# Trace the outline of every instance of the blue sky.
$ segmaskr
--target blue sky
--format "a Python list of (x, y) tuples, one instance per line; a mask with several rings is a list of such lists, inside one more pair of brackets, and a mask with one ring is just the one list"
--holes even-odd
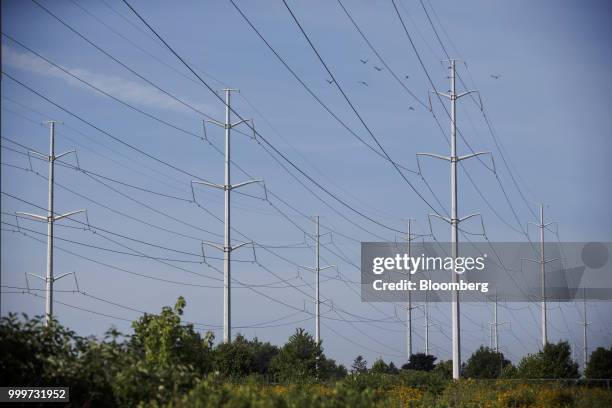
[[(459, 176), (460, 214), (482, 213), (490, 241), (520, 241), (537, 202), (546, 202), (546, 216), (558, 222), (561, 241), (612, 240), (612, 224), (609, 207), (612, 180), (606, 160), (612, 151), (608, 124), (612, 61), (609, 22), (612, 12), (606, 2), (424, 2), (449, 54), (467, 61), (458, 70), (469, 87), (480, 90), (485, 109), (520, 190), (514, 184), (477, 105), (466, 97), (459, 102), (458, 121), (464, 137), (475, 150), (493, 151), (499, 180), (478, 161), (466, 162), (464, 168), (481, 189), (477, 192), (462, 170)], [(153, 312), (182, 295), (187, 298), (187, 319), (215, 326), (222, 324), (221, 262), (211, 258), (209, 268), (196, 257), (138, 243), (134, 239), (195, 254), (200, 252), (199, 240), (220, 241), (223, 197), (216, 189), (196, 188), (197, 200), (206, 211), (191, 204), (190, 178), (115, 141), (2, 76), (2, 136), (45, 153), (48, 147), (48, 130), (36, 123), (53, 118), (65, 123), (58, 126), (57, 153), (76, 148), (82, 169), (178, 199), (164, 197), (57, 166), (56, 181), (81, 195), (56, 187), (57, 212), (86, 208), (90, 223), (100, 229), (99, 234), (68, 228), (79, 224), (66, 220), (55, 230), (60, 238), (161, 259), (115, 253), (59, 240), (56, 245), (107, 265), (99, 265), (56, 249), (55, 273), (76, 271), (82, 291), (135, 309)], [(405, 229), (405, 218), (415, 218), (418, 232), (427, 232), (429, 209), (388, 163), (363, 145), (315, 102), (248, 26), (228, 0), (204, 2), (132, 2), (134, 6), (213, 88), (240, 88), (232, 104), (243, 117), (254, 119), (257, 130), (305, 172), (359, 211), (395, 229)], [(332, 241), (326, 236), (322, 262), (340, 265), (340, 279), (331, 271), (322, 284), (323, 297), (333, 299), (334, 309), (324, 306), (322, 336), (327, 354), (346, 364), (357, 355), (403, 362), (404, 329), (391, 304), (361, 304), (358, 294), (359, 271), (339, 255), (358, 265), (359, 241), (394, 240), (396, 234), (355, 214), (300, 177), (300, 181), (352, 222), (347, 222), (302, 186), (248, 136), (233, 133), (232, 160), (253, 177), (264, 179), (269, 190), (305, 215), (320, 215), (323, 231), (334, 230)], [(270, 203), (249, 196), (263, 197), (263, 189), (254, 185), (233, 196), (233, 227), (266, 248), (257, 248), (258, 267), (249, 248), (235, 252), (234, 278), (257, 287), (233, 289), (234, 325), (279, 327), (247, 327), (234, 330), (281, 344), (298, 325), (313, 331), (311, 314), (300, 312), (312, 290), (313, 275), (295, 266), (313, 264), (314, 253), (305, 245), (304, 231), (313, 231), (314, 224), (273, 196)], [(336, 2), (291, 2), (290, 6), (351, 101), (394, 160), (416, 171), (416, 152), (447, 154), (448, 117), (436, 99), (431, 100), (443, 134), (429, 111), (399, 86), (369, 49)], [(188, 172), (211, 181), (223, 182), (223, 157), (204, 141), (134, 111), (78, 82), (2, 36), (2, 70), (104, 131)], [(77, 76), (126, 103), (196, 135), (202, 135), (202, 115), (173, 100), (91, 46), (33, 2), (2, 1), (2, 31)], [(44, 2), (40, 4), (137, 73), (201, 111), (222, 121), (223, 105), (154, 38), (121, 1)], [(281, 1), (237, 2), (238, 6), (305, 83), (364, 141), (376, 146), (309, 47)], [(346, 7), (382, 56), (415, 95), (427, 105), (430, 86), (389, 1), (345, 1)], [(448, 82), (443, 52), (418, 1), (400, 1), (400, 10), (436, 89), (447, 91)], [(45, 246), (28, 236), (2, 231), (2, 285), (24, 286), (24, 273), (44, 274)], [(24, 148), (2, 139), (2, 191), (45, 208), (47, 182), (36, 174), (9, 166), (29, 167)], [(503, 349), (513, 360), (538, 348), (537, 307), (519, 303), (499, 311), (513, 325), (502, 334)], [(487, 341), (491, 305), (465, 305), (463, 323), (463, 356)], [(112, 324), (128, 332), (129, 323), (57, 304), (57, 317), (83, 334), (100, 334)], [(576, 305), (551, 305), (551, 337), (581, 345)], [(432, 351), (442, 359), (449, 358), (449, 304), (433, 305)], [(139, 314), (80, 294), (58, 292), (58, 301), (125, 319), (135, 319)], [(447, 210), (449, 201), (448, 165), (426, 159), (420, 163), (424, 177)], [(611, 343), (609, 303), (592, 304), (591, 346)], [(12, 311), (40, 314), (44, 307), (42, 299), (21, 294), (1, 294), (2, 315)], [(5, 195), (1, 196), (3, 229), (12, 229), (14, 211), (42, 211)], [(409, 181), (440, 211), (435, 199), (417, 174), (405, 173)], [(415, 349), (422, 349), (422, 311), (415, 310)], [(130, 275), (126, 270), (182, 282), (211, 288), (172, 284)], [(206, 133), (213, 144), (222, 148), (222, 130), (209, 125)], [(441, 242), (448, 237), (448, 226), (434, 221), (434, 231)], [(67, 277), (57, 283), (57, 290), (75, 290), (74, 279)], [(22, 220), (19, 225), (43, 234), (46, 226)], [(46, 176), (46, 164), (33, 159), (33, 169)], [(250, 178), (234, 167), (234, 182)], [(463, 139), (458, 144), (460, 155), (470, 152)], [(479, 232), (478, 222), (465, 227)], [(208, 248), (207, 256), (221, 256)], [(30, 286), (43, 287), (32, 278)]]

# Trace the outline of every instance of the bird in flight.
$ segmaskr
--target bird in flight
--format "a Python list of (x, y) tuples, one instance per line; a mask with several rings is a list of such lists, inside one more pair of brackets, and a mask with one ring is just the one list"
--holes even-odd
[(362, 81), (358, 81), (358, 83), (363, 85), (367, 87), (368, 86), (370, 86), (366, 83), (368, 82)]
[(493, 74), (489, 75), (494, 79), (496, 79), (496, 80), (500, 78), (501, 78), (502, 75), (500, 74)]
[(334, 83), (334, 80), (330, 79), (326, 79), (326, 80), (330, 85)]
[(362, 64), (366, 64), (369, 60), (370, 59), (360, 59), (360, 60)]
[(411, 77), (409, 75), (405, 75), (405, 79), (409, 79)]
[(414, 111), (415, 109), (415, 108), (411, 106), (410, 105), (409, 110)]
[(374, 66), (374, 70), (375, 69), (380, 72), (381, 70), (382, 72), (383, 68), (376, 66)]

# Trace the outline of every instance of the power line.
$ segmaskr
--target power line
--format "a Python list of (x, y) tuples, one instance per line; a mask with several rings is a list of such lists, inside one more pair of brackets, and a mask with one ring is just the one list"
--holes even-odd
[(332, 79), (346, 101), (364, 127), (371, 137), (388, 160), (393, 166), (404, 180), (418, 197), (433, 211), (438, 215), (438, 212), (413, 185), (399, 168), (395, 162), (391, 158), (377, 138), (365, 122), (339, 83), (334, 76), (305, 31), (290, 7), (285, 0), (282, 0), (285, 6), (303, 35), (325, 69)]
[[(351, 206), (343, 200), (332, 193), (300, 168), (285, 155), (273, 145), (258, 131), (251, 125), (251, 128), (256, 135), (260, 139), (292, 167), (332, 198), (359, 215), (373, 223), (393, 232), (401, 232), (398, 230), (388, 226), (376, 220)], [(225, 105), (225, 103), (221, 97), (212, 89), (208, 83), (201, 78), (191, 67), (151, 26), (126, 0), (122, 0), (134, 13), (164, 44), (209, 90), (214, 95)], [(245, 120), (234, 108), (230, 108), (232, 112), (241, 120)], [(393, 165), (397, 168), (396, 164)]]
[(30, 0), (35, 4), (60, 23), (72, 32), (112, 60), (139, 78), (174, 100), (187, 108), (210, 119), (213, 118), (196, 108), (192, 105), (177, 97), (173, 94), (160, 87), (118, 59), (92, 41), (90, 40), (77, 30), (41, 4), (36, 0)]
[[(141, 75), (137, 73), (115, 57), (88, 39), (82, 34), (55, 15), (50, 12), (49, 10), (45, 9), (46, 11), (80, 37), (93, 46), (101, 52), (125, 68), (161, 91), (167, 94), (181, 103), (185, 104), (185, 102), (180, 100), (173, 95), (169, 93), (162, 89), (151, 81), (145, 78)], [(93, 88), (102, 92), (106, 95), (123, 104), (151, 118), (159, 121), (175, 128), (175, 130), (179, 128), (171, 124), (132, 106), (121, 101), (117, 98), (113, 97), (109, 94), (102, 91), (97, 88)], [(293, 163), (289, 162), (292, 166), (302, 173), (305, 176), (319, 187), (323, 189), (321, 185), (305, 173), (300, 169), (296, 167)], [(263, 149), (280, 164), (280, 163), (267, 149)], [(362, 216), (366, 215), (362, 213), (349, 206), (350, 210), (357, 211), (357, 213)], [(205, 82), (204, 85), (213, 92), (215, 96), (219, 97)], [(266, 141), (270, 147), (272, 147), (277, 153), (281, 153), (277, 149)], [(196, 111), (202, 114), (207, 117), (211, 117), (206, 114), (192, 107)], [(261, 134), (253, 129), (254, 133), (262, 138)], [(373, 222), (377, 222), (371, 218), (366, 216), (366, 218)], [(211, 146), (221, 153), (218, 148), (211, 144)], [(349, 205), (342, 200), (339, 201), (345, 205)], [(379, 225), (389, 228), (383, 224), (379, 223)], [(323, 190), (328, 194), (331, 194), (325, 189)], [(282, 167), (289, 172), (289, 170), (284, 166)], [(199, 135), (191, 134), (193, 135), (199, 138)], [(332, 197), (337, 200), (339, 199), (335, 196)], [(289, 160), (284, 156), (282, 157), (286, 160)], [(312, 193), (312, 190), (308, 189), (311, 193)], [(355, 225), (352, 221), (349, 221)], [(235, 111), (232, 109), (233, 113)], [(364, 228), (359, 227), (360, 229)], [(50, 60), (44, 59), (48, 61)], [(197, 78), (201, 79), (200, 77)]]
[[(298, 266), (299, 265), (294, 262), (290, 261), (290, 260), (275, 253), (269, 250), (266, 246), (260, 246), (262, 245), (259, 246), (265, 249), (265, 250), (270, 252), (277, 257), (278, 257), (286, 262), (288, 262), (294, 266)], [(222, 221), (220, 218), (213, 215), (213, 217), (217, 218), (217, 220)], [(280, 279), (277, 275), (273, 273), (270, 271), (273, 275)], [(76, 194), (79, 194), (69, 189), (68, 190)], [(258, 263), (259, 267), (263, 267), (264, 266)], [(119, 235), (125, 238), (129, 238), (122, 235)], [(238, 231), (236, 231), (240, 234), (244, 236), (244, 234), (242, 234)], [(109, 231), (106, 232), (110, 232), (112, 235), (113, 233)], [(302, 230), (305, 234), (306, 234), (306, 232)], [(245, 236), (245, 238), (249, 239), (249, 238)], [(43, 177), (44, 178), (45, 177), (41, 175), (41, 177)], [(205, 210), (202, 206), (201, 208)], [(283, 282), (284, 280), (281, 279)], [(86, 198), (88, 197), (83, 197)]]
[[(57, 248), (72, 255), (95, 263), (131, 274), (159, 281), (181, 285), (188, 286), (215, 288), (216, 286), (205, 285), (182, 282), (154, 277), (149, 275), (138, 273), (95, 260), (91, 258), (83, 256), (63, 248)], [(256, 293), (276, 302), (297, 310), (302, 310), (279, 300), (269, 296), (264, 293), (253, 288), (255, 285), (250, 285), (235, 279), (234, 280), (238, 283)], [(356, 314), (344, 312), (359, 319), (352, 322), (368, 322), (372, 321), (377, 322), (385, 322), (385, 320), (365, 318)], [(258, 265), (284, 283), (288, 281), (281, 278), (271, 270), (257, 261)], [(6, 192), (2, 192), (2, 194), (30, 205), (37, 207), (36, 205)], [(298, 265), (264, 247), (263, 249), (292, 264)], [(312, 296), (290, 283), (290, 287), (297, 290), (311, 299)], [(43, 242), (33, 237), (29, 237), (37, 241)], [(222, 272), (214, 268), (218, 273)], [(25, 234), (22, 230), (21, 234)], [(112, 234), (110, 231), (105, 231)], [(79, 222), (77, 220), (72, 221)], [(325, 317), (331, 319), (331, 317)]]
[[(201, 238), (174, 231), (167, 228), (156, 225), (110, 207), (76, 191), (65, 186), (60, 183), (56, 182), (56, 185), (72, 193), (114, 213), (125, 217), (154, 228), (180, 236), (196, 240), (202, 242)], [(124, 193), (95, 178), (90, 176), (90, 179), (99, 183), (118, 194), (163, 216), (190, 228), (216, 236), (220, 236), (220, 235), (186, 222), (170, 215), (168, 213), (158, 210), (147, 204), (143, 203)], [(46, 180), (45, 176), (30, 169), (22, 169), (23, 170), (32, 172), (36, 175)]]
[(62, 153), (58, 155), (55, 154), (55, 129), (56, 121), (51, 120), (47, 122), (49, 125), (49, 154), (45, 155), (34, 150), (27, 152), (32, 154), (46, 159), (48, 163), (48, 205), (45, 216), (28, 213), (23, 213), (23, 215), (47, 223), (47, 245), (46, 274), (45, 278), (39, 277), (44, 280), (46, 285), (45, 314), (45, 325), (48, 326), (53, 318), (53, 295), (54, 283), (66, 275), (54, 276), (54, 223), (59, 220), (79, 213), (83, 213), (87, 210), (81, 210), (73, 211), (63, 214), (56, 214), (54, 210), (55, 197), (54, 193), (55, 161), (68, 154), (76, 154), (76, 151), (70, 151)]
[(382, 56), (373, 45), (350, 14), (341, 1), (342, 0), (337, 0), (340, 6), (344, 12), (355, 28), (371, 50), (381, 62), (384, 66), (406, 92), (407, 92), (422, 106), (427, 109), (429, 108), (426, 104), (411, 91), (388, 64)]
[[(59, 165), (65, 167), (73, 169), (88, 175), (93, 176), (130, 188), (156, 195), (189, 203), (193, 203), (192, 199), (177, 196), (138, 186), (97, 173), (90, 170), (86, 170), (81, 167), (77, 167), (66, 163), (60, 162)], [(104, 155), (81, 144), (77, 141), (69, 137), (64, 136), (67, 140), (71, 140), (76, 144), (98, 155), (132, 171), (147, 177), (147, 179), (151, 177), (135, 169), (118, 162), (111, 158)], [(2, 136), (2, 138), (21, 147), (27, 148), (25, 146), (9, 138)], [(249, 211), (256, 212), (267, 215), (273, 215), (273, 214), (252, 208), (248, 208)], [(23, 119), (38, 125), (39, 123), (24, 116), (18, 115)], [(237, 192), (239, 194), (243, 196), (260, 199), (260, 198), (245, 193)], [(7, 146), (5, 148), (20, 154), (24, 154), (12, 149), (11, 149)], [(235, 208), (243, 209), (242, 205)], [(10, 112), (15, 114), (19, 113), (8, 110)], [(80, 134), (87, 137), (87, 135), (81, 132)], [(167, 185), (170, 187), (175, 188), (173, 185)]]
[[(415, 53), (420, 64), (426, 75), (431, 86), (435, 87), (430, 75), (419, 53), (398, 9), (394, 0), (391, 0), (397, 16), (410, 43), (412, 48)], [(494, 172), (496, 179), (503, 191), (507, 201), (524, 235), (527, 235), (522, 228), (520, 221), (499, 178), (495, 172)], [(498, 213), (485, 197), (472, 179), (468, 172), (464, 169), (473, 185), (485, 202), (489, 208), (491, 208), (496, 216), (501, 219), (504, 223), (508, 225), (498, 214)], [(457, 132), (471, 152), (476, 153), (471, 146), (463, 136), (460, 128), (457, 128)], [(439, 95), (436, 96), (444, 108), (444, 110), (450, 119), (450, 114), (444, 105), (443, 105)], [(447, 53), (447, 58), (450, 58)]]
[(117, 142), (151, 159), (173, 169), (178, 172), (196, 179), (203, 180), (202, 178), (184, 170), (145, 151), (113, 135), (65, 108), (61, 106), (27, 85), (4, 71), (1, 73), (13, 81), (41, 98), (56, 107), (73, 117), (102, 133)]
[[(175, 187), (180, 181), (161, 171), (150, 166), (146, 163), (139, 163), (139, 165), (151, 171), (156, 174), (146, 174), (130, 164), (135, 163), (135, 158), (129, 157), (120, 151), (108, 146), (97, 139), (64, 122), (63, 127), (80, 136), (78, 141), (59, 130), (58, 135), (80, 147), (119, 166), (145, 177), (150, 180), (155, 180), (164, 185), (174, 190), (184, 192)], [(110, 157), (100, 152), (99, 149), (93, 149), (82, 143), (81, 142), (82, 138), (86, 138), (97, 146), (105, 149), (117, 156), (124, 158), (129, 164), (123, 163), (112, 157)], [(49, 117), (49, 114), (44, 114), (37, 110), (13, 99), (3, 94), (2, 98), (16, 104), (22, 108), (37, 114), (44, 118)], [(171, 180), (175, 184), (171, 184), (155, 176), (159, 175)], [(39, 121), (28, 120), (31, 122), (39, 126)]]
[[(63, 25), (73, 32), (89, 44), (123, 67), (149, 84), (178, 102), (203, 115), (208, 118), (213, 119), (208, 115), (195, 108), (191, 105), (178, 98), (174, 95), (156, 85), (156, 84), (149, 80), (97, 45), (67, 23), (54, 14), (35, 0), (31, 0), (37, 5)], [(257, 131), (251, 126), (253, 132), (286, 161), (304, 176), (337, 201), (366, 219), (384, 228), (392, 230), (394, 229), (364, 214), (330, 192), (319, 183), (292, 162)], [(128, 6), (179, 59), (213, 94), (223, 102), (221, 97), (187, 64), (185, 60), (178, 55), (142, 18), (127, 2), (125, 2)], [(234, 109), (230, 109), (242, 120), (243, 119)], [(178, 170), (174, 165), (173, 169)], [(194, 177), (201, 179), (192, 175)]]
[[(271, 45), (237, 5), (233, 0), (229, 0), (241, 16), (264, 43), (282, 64), (315, 100), (320, 105), (343, 127), (352, 135), (372, 151), (386, 160), (391, 160), (379, 151), (374, 148), (353, 130), (335, 113), (322, 100), (305, 82)], [(408, 168), (395, 162), (391, 162), (404, 170), (415, 174), (415, 171)]]
[(129, 108), (150, 118), (151, 119), (170, 127), (181, 132), (194, 137), (200, 140), (204, 140), (206, 139), (202, 136), (172, 124), (154, 115), (148, 113), (110, 94), (96, 86), (65, 69), (22, 43), (6, 33), (2, 32), (2, 35), (20, 46), (44, 61), (62, 72), (100, 93)]
[[(367, 37), (343, 4), (338, 0), (343, 10), (355, 28), (367, 44), (391, 73), (398, 83), (403, 87), (405, 87), (405, 85), (388, 65)], [(461, 166), (469, 180), (479, 195), (492, 212), (506, 225), (513, 230), (524, 235), (525, 234), (524, 230), (520, 230), (510, 224), (500, 215), (498, 211), (490, 202), (485, 195), (474, 181), (472, 177), (465, 167)], [(423, 174), (419, 172), (422, 180), (442, 210), (446, 212), (444, 205), (440, 201)], [(434, 120), (436, 123), (438, 128), (448, 144), (449, 140), (438, 119), (432, 108), (430, 111)], [(522, 226), (510, 202), (511, 208), (519, 225), (519, 229)], [(502, 184), (500, 185), (504, 194), (509, 201), (507, 194)], [(497, 174), (494, 175), (498, 178)], [(415, 47), (415, 52), (417, 52)]]
[[(126, 255), (137, 256), (161, 262), (165, 265), (193, 274), (210, 279), (217, 280), (221, 280), (209, 276), (167, 263), (164, 261), (200, 264), (205, 264), (209, 267), (220, 273), (218, 269), (207, 263), (205, 259), (200, 261), (155, 257), (151, 256), (135, 250), (105, 236), (101, 231), (115, 236), (155, 248), (190, 256), (202, 258), (202, 254), (190, 252), (156, 244), (113, 232), (98, 226), (72, 219), (72, 221), (84, 226), (76, 229), (87, 230), (102, 238), (128, 249), (136, 253), (136, 255), (106, 248), (98, 247), (83, 243), (62, 238), (58, 239), (76, 244), (110, 252), (120, 253)], [(249, 286), (279, 288), (276, 282), (267, 284), (249, 284)], [(30, 202), (20, 199), (15, 196), (9, 195), (10, 197), (21, 201), (38, 208), (43, 208)], [(238, 262), (253, 263), (253, 260), (235, 260)], [(38, 234), (38, 232), (24, 228), (24, 230)], [(207, 256), (207, 258), (220, 260), (221, 258)], [(19, 229), (19, 225), (8, 224)], [(264, 244), (257, 247), (268, 248)], [(201, 244), (201, 240), (194, 238)], [(6, 215), (15, 215), (2, 212)], [(286, 285), (281, 287), (288, 287), (292, 285)], [(286, 280), (281, 280), (281, 282), (286, 282)], [(62, 226), (67, 228), (70, 226)]]
[[(272, 324), (304, 312), (298, 311), (277, 318), (254, 324), (248, 325), (240, 325), (235, 327), (242, 329), (253, 328), (267, 328), (278, 327), (297, 324), (311, 319), (309, 318), (277, 324)], [(59, 292), (68, 293), (79, 294), (83, 296), (127, 310), (133, 311), (143, 315), (151, 313), (115, 302), (111, 300), (96, 296), (84, 291), (74, 290), (65, 290)], [(94, 314), (128, 322), (132, 322), (132, 320), (112, 315), (66, 303), (58, 301), (56, 302), (68, 307)], [(2, 287), (13, 289), (19, 289), (19, 291), (11, 292), (1, 292), (6, 293), (26, 294), (44, 298), (31, 292), (37, 290), (33, 288), (2, 285)], [(185, 320), (185, 323), (216, 331), (220, 330), (221, 326)]]
[[(166, 66), (174, 71), (178, 74), (196, 84), (203, 86), (201, 83), (184, 74), (147, 51), (126, 37), (94, 15), (86, 10), (80, 5), (73, 1), (74, 4), (85, 11), (89, 15), (108, 29), (127, 41), (135, 47), (144, 52), (152, 58)], [(282, 134), (276, 130), (270, 122), (242, 92), (239, 95), (268, 125), (277, 135), (287, 143), (290, 147), (316, 170), (322, 176), (327, 178), (326, 174), (318, 169), (304, 156), (288, 142)], [(156, 39), (127, 19), (121, 14), (111, 7), (108, 3), (104, 2), (112, 11), (149, 38), (154, 40)], [(218, 82), (222, 85), (229, 88), (230, 86), (217, 78), (213, 77), (210, 73), (204, 72), (199, 68), (197, 68), (198, 71)], [(340, 186), (334, 183), (337, 188), (350, 195), (350, 192), (345, 190)], [(328, 178), (329, 181), (333, 183), (333, 180)], [(352, 196), (357, 200), (360, 198)], [(409, 171), (409, 169), (403, 167), (404, 169)]]
[[(482, 114), (489, 131), (505, 166), (514, 184), (522, 198), (526, 206), (533, 216), (535, 218), (537, 218), (536, 214), (525, 198), (508, 164), (492, 125), (482, 105), (480, 110)], [(423, 0), (419, 0), (420, 4), (437, 39), (447, 58), (450, 58), (445, 46), (438, 33), (424, 4)], [(431, 2), (428, 2), (430, 7), (438, 21), (442, 29), (452, 45), (456, 49), (446, 31), (435, 11)], [(460, 75), (458, 77), (464, 87), (467, 86)], [(472, 97), (473, 102), (477, 104), (476, 100)], [(468, 75), (471, 75), (468, 68)]]
[[(10, 79), (58, 108), (114, 140), (146, 156), (179, 172), (190, 176), (199, 180), (204, 180), (204, 179), (180, 168), (122, 140), (97, 126), (53, 101), (32, 88), (3, 71), (2, 73)], [(268, 143), (270, 147), (283, 157), (283, 159), (321, 189), (328, 195), (348, 208), (359, 215), (369, 220), (374, 223), (384, 227), (390, 230), (394, 229), (379, 222), (353, 207), (349, 204), (332, 193), (304, 172), (279, 151), (272, 145)], [(256, 133), (263, 141), (263, 136), (258, 132)], [(275, 160), (279, 160), (273, 155), (271, 155)], [(351, 221), (350, 222), (357, 226), (359, 225)], [(347, 220), (346, 216), (342, 215)], [(317, 196), (320, 200), (324, 201)], [(270, 154), (270, 152), (265, 150)]]

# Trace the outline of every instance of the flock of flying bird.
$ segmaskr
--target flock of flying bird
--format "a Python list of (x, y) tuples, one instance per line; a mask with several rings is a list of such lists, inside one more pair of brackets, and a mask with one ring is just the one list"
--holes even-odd
[[(490, 77), (496, 80), (500, 79), (503, 76), (500, 74), (491, 74)], [(374, 65), (373, 68), (378, 72), (380, 72), (384, 70), (384, 69), (385, 68)], [(357, 83), (362, 85), (366, 87), (370, 87), (366, 81), (357, 81)], [(369, 62), (369, 59), (363, 59), (359, 58), (360, 62), (365, 65)], [(331, 85), (335, 82), (333, 79), (326, 79), (327, 83)], [(409, 110), (413, 111), (416, 109), (410, 105)], [(405, 80), (410, 78), (409, 74), (404, 76)]]
[[(384, 69), (385, 68), (374, 65), (373, 67), (376, 71), (380, 72), (384, 70)], [(360, 62), (365, 65), (366, 64), (369, 62), (369, 59), (360, 59)], [(367, 82), (363, 81), (358, 81), (358, 83), (364, 86), (369, 86)], [(334, 80), (330, 79), (326, 79), (326, 80), (330, 85), (334, 83)], [(409, 75), (405, 75), (405, 78), (408, 79), (411, 77)]]

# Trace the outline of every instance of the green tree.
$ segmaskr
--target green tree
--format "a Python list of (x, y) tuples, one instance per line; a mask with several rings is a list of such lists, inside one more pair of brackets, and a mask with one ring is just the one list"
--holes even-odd
[(578, 368), (578, 364), (571, 359), (571, 350), (570, 346), (567, 342), (563, 341), (556, 344), (547, 343), (542, 350), (535, 354), (528, 355), (521, 360), (517, 367), (516, 376), (519, 378), (579, 378)]
[(360, 355), (358, 355), (355, 359), (351, 367), (351, 373), (363, 373), (367, 372), (367, 361)]
[(3, 386), (61, 386), (70, 385), (70, 395), (71, 403), (76, 406), (94, 406), (107, 407), (116, 405), (111, 386), (116, 368), (122, 364), (121, 354), (126, 350), (114, 340), (119, 336), (116, 332), (112, 342), (99, 342), (94, 338), (82, 338), (53, 319), (47, 327), (41, 317), (29, 318), (24, 314), (22, 320), (12, 313), (0, 320), (0, 370)]
[(255, 372), (266, 375), (270, 373), (271, 371), (270, 365), (273, 358), (279, 353), (279, 349), (277, 346), (273, 345), (268, 342), (261, 342), (256, 338), (251, 342), (251, 346), (253, 350), (255, 366)]
[(407, 369), (421, 371), (430, 371), (434, 369), (434, 365), (436, 358), (435, 356), (422, 353), (418, 353), (410, 355), (409, 362), (403, 365), (401, 369)]
[(132, 324), (134, 333), (129, 342), (125, 367), (116, 374), (114, 389), (121, 405), (132, 406), (144, 401), (154, 400), (165, 403), (172, 393), (183, 392), (192, 387), (196, 380), (210, 370), (212, 363), (211, 349), (214, 336), (209, 331), (203, 338), (196, 332), (191, 324), (183, 325), (180, 320), (187, 302), (180, 296), (173, 308), (164, 307), (159, 315), (146, 314)]
[(113, 389), (113, 385), (117, 374), (125, 365), (127, 349), (126, 337), (113, 327), (106, 332), (102, 341), (97, 341), (93, 337), (84, 343), (77, 361), (76, 374), (80, 379), (82, 388), (78, 390), (74, 382), (70, 389), (71, 400), (76, 391), (87, 396), (83, 403), (73, 402), (75, 406), (92, 406), (109, 407), (118, 405)]
[(373, 363), (370, 371), (373, 373), (386, 374), (387, 374), (389, 370), (389, 366), (386, 364), (382, 358), (379, 358)]
[(471, 355), (466, 364), (463, 371), (463, 375), (470, 378), (486, 379), (499, 378), (504, 367), (511, 363), (509, 360), (505, 359), (503, 353), (498, 353), (490, 348), (482, 346)]
[(241, 377), (253, 374), (268, 374), (271, 360), (279, 351), (277, 347), (267, 343), (262, 343), (256, 338), (251, 341), (238, 334), (232, 343), (222, 343), (218, 345), (214, 351), (214, 370), (227, 377)]
[(599, 346), (595, 351), (592, 352), (584, 373), (586, 378), (597, 379), (608, 379), (612, 378), (612, 346), (608, 349)]
[(323, 355), (319, 363), (319, 379), (324, 380), (336, 379), (341, 379), (347, 376), (347, 370), (342, 364), (338, 365), (334, 359), (327, 358)]
[(348, 372), (347, 368), (342, 364), (338, 364), (340, 365), (337, 365), (335, 370), (332, 374), (332, 378), (337, 379), (342, 379), (348, 376)]
[(238, 334), (232, 342), (226, 343), (221, 343), (214, 349), (214, 370), (226, 377), (239, 377), (248, 375), (254, 371), (255, 362), (253, 353), (247, 339)]
[[(321, 345), (316, 343), (311, 335), (307, 333), (304, 329), (298, 328), (285, 345), (280, 350), (278, 354), (272, 359), (270, 368), (276, 376), (279, 381), (284, 381), (305, 382), (313, 380), (317, 377), (317, 362), (320, 362), (323, 368), (325, 365), (325, 357), (322, 352)], [(326, 377), (329, 373), (326, 371), (321, 370), (321, 378)]]

